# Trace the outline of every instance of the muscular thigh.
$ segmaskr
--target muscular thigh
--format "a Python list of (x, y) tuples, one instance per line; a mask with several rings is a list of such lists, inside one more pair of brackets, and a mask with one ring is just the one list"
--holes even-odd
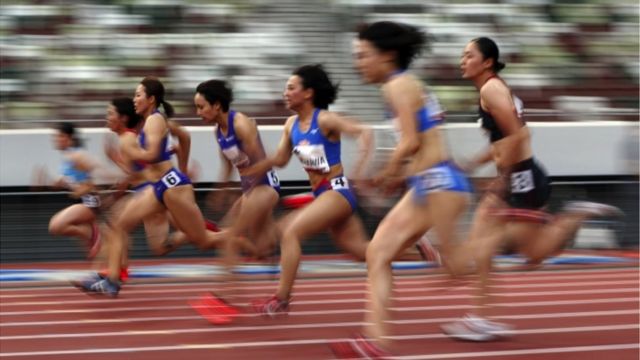
[(429, 215), (429, 209), (427, 205), (420, 205), (415, 203), (412, 198), (412, 191), (408, 191), (381, 222), (370, 245), (372, 251), (381, 252), (395, 255), (399, 251), (407, 246), (407, 244), (416, 240), (432, 226), (433, 222)]
[(247, 229), (257, 231), (263, 226), (268, 218), (272, 216), (273, 210), (277, 204), (278, 199), (278, 195), (276, 191), (270, 187), (264, 186), (260, 186), (253, 189), (247, 196), (243, 196), (243, 203), (239, 210), (239, 214), (235, 222), (234, 227), (238, 232), (243, 229)]
[(327, 191), (314, 200), (308, 205), (299, 211), (290, 221), (285, 229), (285, 233), (290, 232), (301, 238), (305, 238), (329, 229), (334, 226), (341, 223), (350, 217), (352, 213), (351, 205), (341, 194), (335, 191)]
[(81, 204), (74, 204), (60, 211), (53, 216), (51, 220), (51, 224), (77, 224), (94, 221), (96, 217), (95, 212), (86, 206)]
[(114, 215), (115, 218), (114, 225), (119, 228), (126, 231), (131, 231), (135, 226), (139, 224), (147, 217), (153, 214), (165, 211), (164, 207), (156, 198), (151, 187), (146, 187), (148, 188), (132, 197), (124, 206), (120, 212)]

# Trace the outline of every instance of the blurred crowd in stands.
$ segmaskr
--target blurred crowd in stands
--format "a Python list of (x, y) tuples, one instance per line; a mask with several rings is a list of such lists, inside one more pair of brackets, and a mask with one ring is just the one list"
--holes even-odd
[(358, 23), (388, 19), (418, 25), (431, 35), (431, 50), (420, 58), (413, 70), (428, 82), (448, 111), (448, 120), (455, 122), (476, 121), (477, 96), (470, 84), (459, 77), (458, 60), (465, 44), (476, 36), (490, 36), (498, 42), (507, 67), (502, 75), (524, 102), (531, 120), (542, 121), (569, 120), (638, 120), (639, 32), (639, 5), (637, 0), (513, 0), (491, 1), (443, 0), (212, 0), (106, 0), (82, 1), (60, 0), (2, 0), (0, 16), (0, 128), (42, 127), (46, 121), (73, 120), (84, 126), (104, 126), (105, 107), (114, 96), (132, 95), (136, 85), (144, 76), (153, 75), (160, 77), (168, 89), (167, 99), (176, 106), (177, 117), (196, 123), (192, 99), (197, 83), (213, 77), (232, 81), (238, 109), (260, 119), (260, 123), (280, 123), (288, 113), (283, 105), (281, 94), (288, 76), (295, 67), (309, 63), (323, 63), (341, 86), (340, 98), (334, 109), (351, 113), (367, 121), (382, 121), (383, 113), (375, 88), (361, 84), (351, 64), (351, 42)]

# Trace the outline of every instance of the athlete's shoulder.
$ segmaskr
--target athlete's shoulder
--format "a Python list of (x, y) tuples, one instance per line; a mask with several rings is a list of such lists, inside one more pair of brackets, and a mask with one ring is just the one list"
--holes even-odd
[(289, 116), (285, 122), (284, 126), (285, 130), (291, 130), (291, 129), (297, 118), (297, 115), (291, 115), (293, 116)]

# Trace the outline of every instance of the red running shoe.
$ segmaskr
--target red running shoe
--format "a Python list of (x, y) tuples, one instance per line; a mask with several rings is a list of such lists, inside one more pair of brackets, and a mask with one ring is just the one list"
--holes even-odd
[(347, 340), (333, 342), (329, 344), (332, 351), (337, 358), (342, 359), (356, 358), (371, 359), (391, 359), (391, 354), (381, 348), (371, 340), (361, 334), (355, 334), (354, 337)]
[[(121, 268), (119, 278), (120, 283), (123, 283), (127, 281), (129, 277), (129, 272), (127, 267)], [(108, 277), (108, 272), (109, 272), (108, 268), (97, 271), (98, 272), (98, 276), (103, 279)]]
[(189, 301), (189, 305), (204, 318), (211, 323), (215, 325), (222, 325), (231, 323), (235, 317), (239, 314), (239, 310), (211, 292), (204, 294), (200, 299)]
[(101, 236), (99, 227), (97, 222), (92, 222), (92, 235), (88, 245), (90, 246), (88, 251), (87, 258), (90, 260), (96, 257), (100, 250), (101, 246)]
[(253, 308), (255, 312), (262, 315), (267, 317), (274, 318), (280, 315), (288, 315), (289, 309), (289, 301), (280, 300), (275, 294), (272, 297), (266, 300), (256, 300), (251, 302)]

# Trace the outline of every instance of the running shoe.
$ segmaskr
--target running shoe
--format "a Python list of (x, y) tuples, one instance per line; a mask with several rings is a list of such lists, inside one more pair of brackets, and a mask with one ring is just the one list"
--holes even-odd
[(441, 328), (444, 333), (457, 340), (481, 342), (493, 341), (513, 335), (514, 330), (512, 326), (502, 323), (490, 321), (484, 318), (472, 314), (468, 314), (454, 322), (442, 325)]
[(99, 279), (94, 279), (95, 281), (88, 280), (80, 283), (78, 287), (82, 290), (90, 294), (98, 294), (107, 296), (113, 298), (117, 297), (120, 290), (120, 285), (117, 283), (113, 283), (110, 279), (106, 278), (97, 278)]
[(89, 275), (88, 277), (80, 279), (81, 280), (73, 280), (69, 282), (75, 287), (81, 290), (86, 292), (93, 284), (107, 277), (100, 272)]
[(255, 312), (267, 317), (274, 318), (280, 315), (288, 315), (289, 309), (289, 301), (280, 300), (275, 295), (270, 298), (266, 300), (260, 300), (252, 301), (252, 306)]
[(211, 292), (205, 294), (196, 300), (189, 301), (189, 305), (204, 318), (211, 323), (217, 325), (229, 324), (239, 314), (239, 310), (234, 306), (226, 302), (226, 301)]
[(565, 204), (562, 211), (569, 212), (585, 213), (592, 216), (605, 217), (620, 217), (624, 216), (624, 212), (617, 207), (605, 204), (595, 202), (583, 201), (570, 201)]
[(422, 258), (427, 262), (433, 262), (438, 266), (442, 266), (442, 259), (440, 254), (438, 250), (434, 247), (426, 234), (425, 234), (416, 242), (416, 246)]
[(88, 245), (90, 246), (88, 251), (87, 258), (90, 260), (96, 257), (100, 250), (102, 241), (99, 227), (97, 222), (92, 222), (92, 235)]
[(391, 359), (391, 354), (377, 345), (374, 341), (361, 334), (355, 334), (352, 338), (342, 341), (333, 342), (329, 344), (329, 346), (336, 357), (340, 359)]

